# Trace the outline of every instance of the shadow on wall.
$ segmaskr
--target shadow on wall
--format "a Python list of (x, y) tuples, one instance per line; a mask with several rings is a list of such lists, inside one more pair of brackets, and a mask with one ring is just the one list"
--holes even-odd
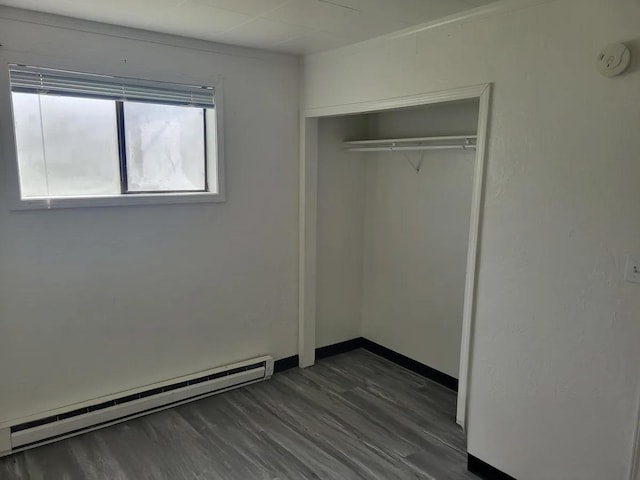
[(624, 74), (632, 73), (640, 70), (640, 37), (635, 39), (623, 42), (629, 49), (631, 53), (631, 63), (628, 69)]

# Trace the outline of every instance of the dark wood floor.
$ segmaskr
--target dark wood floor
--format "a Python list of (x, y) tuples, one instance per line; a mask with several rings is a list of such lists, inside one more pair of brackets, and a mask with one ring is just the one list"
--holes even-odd
[(324, 360), (310, 369), (289, 371), (275, 375), (271, 380), (4, 458), (0, 459), (0, 480), (65, 480), (94, 479), (125, 480), (236, 479), (240, 480), (331, 479), (426, 479), (437, 480), (478, 479), (466, 471), (465, 437), (455, 423), (455, 393), (363, 350), (358, 350)]

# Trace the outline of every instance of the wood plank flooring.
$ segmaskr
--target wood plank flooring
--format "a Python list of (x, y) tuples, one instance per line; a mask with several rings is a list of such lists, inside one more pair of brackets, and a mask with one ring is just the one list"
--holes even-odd
[(257, 384), (0, 459), (0, 479), (5, 480), (152, 480), (207, 480), (370, 479), (422, 479), (441, 480), (478, 479), (466, 471), (465, 437), (455, 422), (455, 393), (364, 350), (357, 350), (321, 361), (314, 367), (304, 370), (294, 369), (276, 375), (269, 381)]

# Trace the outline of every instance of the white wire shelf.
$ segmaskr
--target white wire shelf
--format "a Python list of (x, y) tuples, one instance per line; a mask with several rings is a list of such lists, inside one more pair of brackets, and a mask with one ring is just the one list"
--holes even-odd
[(354, 152), (368, 152), (385, 151), (389, 152), (398, 151), (415, 151), (438, 150), (454, 149), (463, 150), (475, 150), (477, 141), (477, 135), (463, 135), (461, 136), (445, 136), (423, 137), (369, 140), (349, 141), (343, 143), (345, 149)]

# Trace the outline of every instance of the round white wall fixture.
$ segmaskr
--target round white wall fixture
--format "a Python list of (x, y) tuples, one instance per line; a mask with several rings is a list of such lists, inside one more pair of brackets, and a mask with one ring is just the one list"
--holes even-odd
[(612, 77), (622, 74), (629, 66), (631, 59), (631, 54), (629, 49), (623, 44), (611, 44), (604, 48), (598, 56), (597, 61), (598, 70), (605, 76)]

